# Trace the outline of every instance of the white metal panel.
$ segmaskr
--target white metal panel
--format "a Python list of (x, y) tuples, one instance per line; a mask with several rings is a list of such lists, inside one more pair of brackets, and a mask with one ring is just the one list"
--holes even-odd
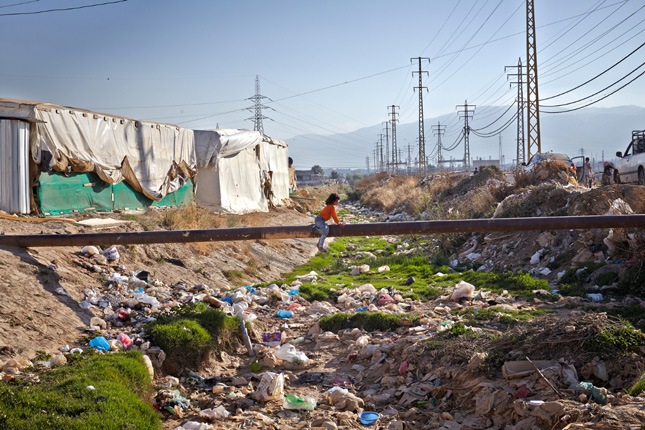
[(0, 120), (0, 209), (10, 213), (21, 213), (26, 214), (30, 212), (30, 196), (28, 153), (30, 123), (24, 121), (16, 120)]

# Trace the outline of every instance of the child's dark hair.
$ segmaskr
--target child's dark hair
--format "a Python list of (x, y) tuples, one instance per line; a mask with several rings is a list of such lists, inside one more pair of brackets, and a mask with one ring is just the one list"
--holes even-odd
[(333, 193), (326, 199), (325, 204), (328, 205), (332, 204), (336, 201), (340, 201), (340, 197), (337, 193)]

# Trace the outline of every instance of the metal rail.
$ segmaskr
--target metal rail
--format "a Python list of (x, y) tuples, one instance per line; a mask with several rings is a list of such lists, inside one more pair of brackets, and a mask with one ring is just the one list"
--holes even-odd
[[(645, 215), (606, 215), (600, 216), (557, 217), (452, 220), (382, 223), (349, 224), (344, 227), (330, 225), (329, 237), (356, 236), (411, 235), (469, 232), (502, 232), (540, 230), (593, 229), (598, 228), (645, 228)], [(144, 244), (159, 243), (176, 243), (273, 239), (306, 238), (318, 238), (318, 234), (311, 226), (289, 226), (163, 231), (104, 233), (21, 235), (0, 235), (0, 246), (35, 247)]]

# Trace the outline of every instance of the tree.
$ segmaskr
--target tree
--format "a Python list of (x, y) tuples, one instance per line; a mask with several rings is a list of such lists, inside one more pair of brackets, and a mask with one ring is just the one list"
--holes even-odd
[(339, 179), (340, 176), (338, 172), (334, 170), (333, 170), (330, 175), (330, 179)]
[(317, 174), (325, 176), (324, 175), (324, 171), (322, 167), (318, 165), (314, 165), (311, 169), (312, 171), (313, 172)]

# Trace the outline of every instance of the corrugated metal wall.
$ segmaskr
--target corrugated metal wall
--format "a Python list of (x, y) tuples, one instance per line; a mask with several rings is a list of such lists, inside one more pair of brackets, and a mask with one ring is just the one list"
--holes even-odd
[(28, 162), (29, 150), (29, 123), (24, 121), (9, 119), (0, 119), (0, 209), (10, 213), (21, 213), (26, 214), (30, 212), (29, 166)]

